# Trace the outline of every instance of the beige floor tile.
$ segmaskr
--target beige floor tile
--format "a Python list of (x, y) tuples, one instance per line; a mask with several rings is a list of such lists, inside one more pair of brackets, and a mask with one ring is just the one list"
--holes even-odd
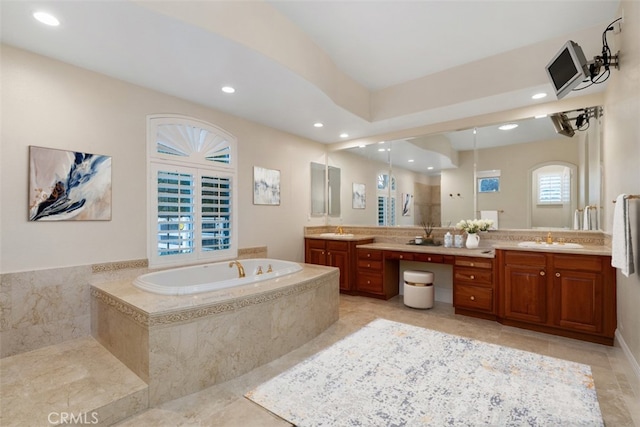
[(437, 302), (431, 310), (419, 310), (403, 306), (401, 296), (386, 301), (343, 295), (341, 299), (341, 319), (319, 336), (303, 346), (272, 362), (235, 379), (140, 414), (124, 422), (121, 426), (167, 425), (161, 414), (169, 413), (183, 416), (173, 421), (183, 423), (174, 425), (199, 425), (233, 427), (248, 426), (285, 426), (289, 424), (242, 397), (246, 392), (350, 334), (374, 319), (380, 317), (493, 343), (561, 358), (591, 365), (603, 417), (607, 426), (624, 427), (640, 426), (640, 403), (635, 390), (637, 381), (620, 349), (558, 337), (501, 325), (495, 322), (455, 315), (450, 304)]

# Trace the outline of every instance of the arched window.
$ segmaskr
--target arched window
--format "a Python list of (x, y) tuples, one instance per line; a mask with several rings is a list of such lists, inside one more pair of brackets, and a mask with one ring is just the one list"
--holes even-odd
[(214, 125), (188, 117), (173, 115), (154, 115), (148, 117), (147, 126), (148, 131), (147, 144), (149, 179), (149, 227), (148, 254), (151, 265), (179, 264), (207, 260), (235, 258), (237, 254), (236, 180), (237, 169), (235, 137)]

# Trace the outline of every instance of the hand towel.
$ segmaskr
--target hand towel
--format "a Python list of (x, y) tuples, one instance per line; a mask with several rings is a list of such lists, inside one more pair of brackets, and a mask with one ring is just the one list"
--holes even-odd
[(580, 214), (580, 210), (578, 209), (576, 209), (574, 215), (573, 229), (575, 230), (579, 230), (581, 229)]
[(493, 224), (491, 228), (489, 229), (493, 230), (497, 230), (498, 228), (498, 211), (496, 210), (481, 210), (480, 213), (480, 218), (483, 219), (489, 220), (493, 220)]
[(591, 230), (591, 211), (590, 206), (585, 206), (584, 210), (583, 225), (583, 230)]
[(614, 210), (612, 236), (612, 258), (611, 265), (616, 268), (619, 268), (623, 274), (627, 277), (635, 272), (631, 236), (631, 232), (628, 208), (629, 204), (625, 194), (622, 194), (617, 197)]

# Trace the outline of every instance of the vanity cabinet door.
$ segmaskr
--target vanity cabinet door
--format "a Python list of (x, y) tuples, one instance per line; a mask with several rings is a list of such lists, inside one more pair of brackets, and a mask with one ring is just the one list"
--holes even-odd
[(504, 253), (504, 265), (502, 279), (502, 286), (504, 294), (504, 318), (532, 323), (545, 324), (548, 318), (547, 298), (548, 278), (547, 256), (542, 253), (510, 251)]
[(339, 268), (340, 270), (340, 291), (347, 291), (351, 290), (351, 282), (350, 284), (351, 270), (349, 260), (349, 242), (333, 241), (326, 241), (326, 265)]
[(325, 242), (324, 240), (310, 239), (306, 239), (305, 256), (305, 262), (307, 263), (319, 265), (326, 265), (327, 260)]
[(508, 265), (504, 267), (504, 292), (505, 296), (504, 307), (504, 316), (508, 319), (544, 324), (547, 320), (547, 308), (546, 304), (547, 292), (547, 283), (546, 268), (535, 266), (530, 267), (524, 266), (512, 266)]
[(603, 323), (603, 282), (601, 273), (585, 272), (557, 269), (554, 274), (553, 283), (554, 324), (561, 327), (574, 330), (598, 333), (602, 331)]

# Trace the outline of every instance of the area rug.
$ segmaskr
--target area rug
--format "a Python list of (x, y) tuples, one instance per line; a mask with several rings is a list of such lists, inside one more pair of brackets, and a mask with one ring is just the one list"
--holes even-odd
[(525, 426), (604, 426), (589, 366), (382, 319), (377, 319), (356, 332), (247, 393), (246, 397), (285, 420), (297, 426)]

